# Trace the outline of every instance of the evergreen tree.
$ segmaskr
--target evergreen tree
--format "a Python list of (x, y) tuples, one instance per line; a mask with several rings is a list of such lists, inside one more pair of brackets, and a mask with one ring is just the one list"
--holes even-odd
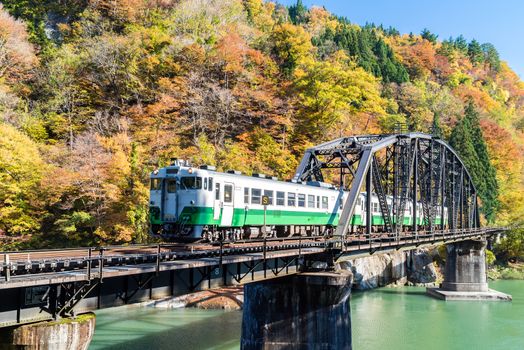
[(381, 78), (385, 82), (394, 82), (399, 83), (406, 82), (410, 79), (406, 68), (397, 60), (391, 47), (376, 33), (377, 30), (371, 23), (362, 28), (358, 29), (346, 23), (342, 25), (338, 26), (334, 33), (330, 30), (326, 30), (321, 36), (313, 40), (313, 44), (318, 48), (320, 48), (319, 53), (322, 57), (327, 53), (325, 48), (331, 46), (327, 43), (333, 43), (337, 48), (345, 50), (349, 56), (356, 58), (358, 65), (374, 75)]
[(289, 7), (288, 10), (291, 21), (293, 24), (297, 24), (306, 23), (307, 21), (307, 14), (308, 10), (306, 6), (303, 5), (302, 0), (297, 0), (296, 4)]
[(468, 51), (468, 45), (466, 39), (461, 35), (459, 35), (454, 41), (454, 47), (458, 50), (464, 54), (466, 54)]
[(432, 125), (432, 131), (431, 131), (433, 135), (438, 137), (442, 137), (442, 129), (440, 123), (440, 118), (438, 113), (436, 112), (435, 111)]
[(470, 59), (473, 64), (479, 64), (483, 62), (484, 58), (484, 54), (480, 45), (479, 42), (474, 39), (469, 43), (468, 48), (468, 55)]
[(489, 222), (493, 222), (495, 218), (499, 205), (498, 200), (499, 189), (495, 169), (491, 163), (487, 147), (480, 125), (478, 112), (476, 111), (472, 102), (470, 102), (466, 108), (465, 113), (471, 127), (470, 131), (472, 135), (473, 144), (477, 155), (480, 167), (480, 172), (479, 177), (483, 178), (485, 185), (485, 191), (483, 195), (483, 204), (484, 213)]
[(471, 101), (466, 108), (464, 116), (456, 125), (452, 131), (450, 138), (450, 144), (458, 153), (471, 176), (473, 182), (482, 201), (482, 211), (489, 223), (494, 221), (499, 204), (497, 199), (499, 190), (496, 176), (496, 172), (490, 161), (486, 144), (480, 127), (478, 111), (476, 111)]
[(449, 58), (452, 57), (453, 53), (455, 50), (455, 48), (454, 43), (452, 38), (443, 41), (441, 46), (437, 51), (438, 54), (445, 56)]
[(500, 69), (500, 59), (498, 51), (495, 48), (491, 43), (485, 43), (481, 45), (481, 46), (484, 56), (485, 61), (490, 67), (493, 71), (498, 72)]
[(400, 32), (395, 28), (391, 26), (390, 26), (384, 31), (385, 35), (390, 36), (400, 36)]
[(427, 40), (434, 44), (437, 42), (438, 35), (432, 33), (426, 28), (425, 27), (421, 33), (421, 36), (422, 38)]

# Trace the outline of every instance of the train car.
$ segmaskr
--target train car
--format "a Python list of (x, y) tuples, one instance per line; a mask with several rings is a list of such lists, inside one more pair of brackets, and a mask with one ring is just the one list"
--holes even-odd
[[(366, 212), (365, 208), (367, 195), (364, 191), (358, 198), (351, 224), (352, 232), (359, 232), (366, 224)], [(371, 201), (371, 210), (372, 216), (371, 223), (373, 232), (379, 232), (385, 230), (385, 222), (382, 213), (377, 195), (372, 194)], [(413, 225), (413, 205), (411, 201), (406, 201), (402, 223), (404, 230), (409, 230)], [(420, 230), (423, 230), (425, 225), (427, 225), (427, 221), (424, 215), (422, 203), (418, 202), (417, 205), (417, 225)], [(392, 208), (393, 196), (387, 196), (386, 199), (391, 220), (393, 224), (396, 223), (396, 216)], [(434, 225), (438, 226), (442, 225), (441, 207), (437, 207), (436, 209)], [(447, 207), (444, 207), (444, 226), (448, 225), (448, 212)]]
[[(280, 237), (299, 235), (315, 236), (331, 233), (337, 225), (341, 209), (347, 194), (332, 185), (319, 182), (305, 182), (301, 183), (280, 181), (275, 178), (259, 174), (248, 176), (243, 175), (237, 171), (219, 172), (212, 166), (193, 167), (182, 161), (176, 161), (171, 165), (154, 171), (151, 175), (150, 202), (150, 220), (152, 233), (179, 240), (192, 241), (203, 239), (207, 241), (214, 241), (221, 237), (231, 240), (248, 239), (266, 235)], [(350, 225), (351, 232), (362, 232), (366, 222), (365, 204), (367, 193), (361, 193), (358, 198)], [(384, 221), (377, 196), (372, 193), (371, 202), (373, 232), (384, 230)], [(412, 225), (412, 210), (411, 203), (406, 203), (403, 225)], [(423, 224), (422, 208), (420, 204), (417, 223)], [(391, 215), (392, 198), (388, 196), (387, 202)], [(267, 200), (267, 204), (263, 205), (263, 199)]]
[[(176, 162), (172, 165), (155, 171), (151, 176), (150, 215), (152, 232), (166, 236), (173, 235), (180, 239), (195, 240), (199, 239), (216, 240), (221, 233), (230, 239), (252, 238), (262, 236), (264, 230), (281, 237), (297, 234), (320, 235), (338, 225), (339, 209), (344, 198), (344, 192), (337, 190), (334, 186), (319, 182), (301, 183), (285, 182), (260, 174), (246, 176), (234, 171), (223, 173), (210, 166), (192, 167), (182, 162)], [(262, 204), (263, 196), (269, 200), (267, 205)]]

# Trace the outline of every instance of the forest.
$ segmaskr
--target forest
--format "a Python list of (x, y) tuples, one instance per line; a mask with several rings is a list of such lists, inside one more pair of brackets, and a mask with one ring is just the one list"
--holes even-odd
[[(433, 132), (455, 147), (471, 172), (480, 195), (483, 225), (520, 225), (524, 214), (524, 83), (500, 57), (494, 45), (466, 39), (461, 35), (443, 40), (426, 28), (417, 34), (370, 24), (361, 27), (320, 7), (307, 8), (300, 1), (289, 7), (261, 0), (2, 0), (0, 6), (0, 244), (3, 249), (12, 249), (147, 242), (148, 238), (148, 174), (176, 157), (190, 160), (194, 164), (214, 164), (220, 169), (236, 169), (246, 173), (260, 172), (290, 179), (306, 147), (344, 135), (393, 132), (399, 123), (406, 125), (410, 131)], [(524, 258), (524, 232), (516, 228), (499, 245), (497, 255), (507, 258)]]

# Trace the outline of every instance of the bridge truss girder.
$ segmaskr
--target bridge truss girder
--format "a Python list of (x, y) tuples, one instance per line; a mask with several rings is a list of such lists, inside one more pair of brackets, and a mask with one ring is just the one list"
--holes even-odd
[[(363, 192), (376, 194), (379, 200), (380, 211), (384, 220), (384, 230), (398, 236), (404, 230), (416, 231), (422, 226), (425, 231), (444, 230), (444, 219), (437, 225), (435, 218), (447, 208), (448, 229), (478, 228), (480, 224), (477, 193), (471, 177), (457, 153), (444, 141), (434, 136), (422, 133), (407, 133), (390, 135), (367, 135), (341, 138), (307, 149), (294, 177), (295, 181), (338, 181), (341, 189), (339, 199), (342, 204), (343, 191), (347, 191), (335, 235), (341, 237), (347, 234), (359, 195)], [(366, 200), (365, 209), (367, 215), (366, 232), (371, 235), (371, 201)], [(408, 213), (412, 214), (413, 220), (411, 227), (404, 225), (404, 215)], [(417, 225), (421, 210), (425, 219)], [(392, 199), (391, 208), (386, 201), (390, 195)], [(333, 170), (339, 171), (336, 177)]]

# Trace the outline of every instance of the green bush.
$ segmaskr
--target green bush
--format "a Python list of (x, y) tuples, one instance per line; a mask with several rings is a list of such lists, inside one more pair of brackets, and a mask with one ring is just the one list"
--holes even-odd
[(496, 258), (495, 254), (491, 251), (487, 249), (486, 250), (486, 261), (488, 265), (489, 266), (493, 266), (496, 260)]
[(501, 277), (502, 279), (515, 280), (520, 280), (524, 279), (524, 271), (519, 270), (514, 268), (506, 268), (502, 270), (501, 271)]

